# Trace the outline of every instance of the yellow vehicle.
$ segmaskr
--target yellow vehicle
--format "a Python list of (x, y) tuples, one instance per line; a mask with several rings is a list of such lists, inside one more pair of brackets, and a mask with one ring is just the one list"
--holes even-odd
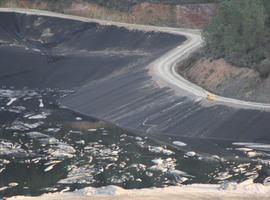
[(207, 96), (207, 100), (210, 101), (215, 101), (216, 97), (214, 94), (210, 93), (208, 93)]

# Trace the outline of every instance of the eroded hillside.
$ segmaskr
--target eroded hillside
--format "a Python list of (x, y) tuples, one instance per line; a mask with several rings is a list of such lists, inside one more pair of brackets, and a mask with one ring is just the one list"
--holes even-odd
[(51, 1), (47, 0), (43, 1), (29, 0), (7, 0), (0, 1), (2, 7), (14, 7), (38, 9), (48, 10), (87, 17), (103, 19), (123, 22), (145, 24), (171, 26), (195, 28), (200, 28), (209, 22), (216, 13), (216, 4), (213, 3), (217, 0), (193, 0), (195, 1), (177, 0), (160, 1), (156, 0), (148, 1), (143, 0), (137, 1), (123, 1), (119, 0), (111, 1), (84, 0), (70, 1), (63, 0), (57, 1)]

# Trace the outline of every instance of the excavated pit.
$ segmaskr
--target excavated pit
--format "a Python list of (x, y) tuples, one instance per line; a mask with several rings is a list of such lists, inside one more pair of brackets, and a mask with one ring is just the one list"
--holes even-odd
[(147, 65), (169, 50), (179, 45), (186, 39), (182, 36), (159, 32), (146, 32), (109, 25), (102, 25), (92, 22), (85, 22), (61, 18), (9, 12), (0, 12), (0, 65), (1, 75), (0, 82), (2, 87), (29, 88), (53, 88), (75, 90), (73, 94), (58, 99), (59, 103), (74, 111), (113, 123), (125, 129), (144, 135), (150, 135), (160, 140), (166, 140), (170, 137), (201, 138), (257, 142), (270, 140), (270, 114), (263, 111), (240, 109), (217, 105), (202, 106), (201, 102), (191, 101), (186, 92), (182, 95), (177, 95), (168, 87), (160, 88), (148, 73)]
[[(229, 181), (241, 182), (250, 179), (261, 184), (269, 179), (269, 148), (270, 113), (262, 111), (240, 109), (216, 105), (208, 102), (206, 106), (199, 101), (193, 101), (185, 91), (176, 95), (174, 91), (168, 87), (160, 87), (148, 73), (148, 65), (172, 48), (180, 45), (186, 39), (182, 36), (159, 32), (131, 30), (127, 28), (69, 19), (14, 12), (0, 12), (0, 126), (0, 198), (18, 195), (30, 195), (34, 196), (49, 192), (72, 191), (89, 186), (97, 187), (111, 185), (116, 185), (126, 188), (164, 187), (171, 185), (198, 183), (214, 183), (225, 184)], [(244, 141), (264, 143), (244, 143)], [(111, 126), (110, 122), (120, 127)], [(95, 120), (102, 120), (110, 123)]]

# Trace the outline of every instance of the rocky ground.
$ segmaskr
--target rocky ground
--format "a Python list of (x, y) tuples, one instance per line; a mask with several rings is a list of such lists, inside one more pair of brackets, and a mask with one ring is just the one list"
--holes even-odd
[(179, 68), (178, 69), (179, 73), (189, 80), (216, 94), (227, 97), (250, 101), (255, 101), (265, 103), (270, 103), (270, 77), (262, 78), (258, 72), (252, 69), (244, 67), (237, 67), (232, 65), (228, 63), (223, 59), (212, 60), (208, 58), (203, 57), (198, 59), (196, 57), (193, 61), (179, 64)]

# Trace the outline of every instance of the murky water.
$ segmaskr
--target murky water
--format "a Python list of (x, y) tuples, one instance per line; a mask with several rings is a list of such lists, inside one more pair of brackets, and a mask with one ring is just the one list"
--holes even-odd
[(99, 187), (109, 185), (116, 185), (127, 188), (163, 187), (173, 185), (196, 183), (224, 183), (228, 181), (239, 182), (251, 179), (260, 182), (268, 182), (270, 150), (270, 145), (265, 144), (235, 143), (207, 141), (201, 142), (212, 145), (205, 145), (208, 151), (200, 150), (198, 143), (191, 140), (185, 141), (174, 138), (170, 138), (167, 142), (173, 144), (168, 146), (160, 144), (149, 138), (138, 136), (113, 126), (75, 113), (58, 106), (54, 99), (59, 96), (66, 95), (72, 91), (60, 91), (46, 90), (40, 91), (26, 90), (0, 89), (0, 98), (0, 196), (29, 195), (39, 195), (46, 192), (63, 191), (69, 191), (89, 186)]

